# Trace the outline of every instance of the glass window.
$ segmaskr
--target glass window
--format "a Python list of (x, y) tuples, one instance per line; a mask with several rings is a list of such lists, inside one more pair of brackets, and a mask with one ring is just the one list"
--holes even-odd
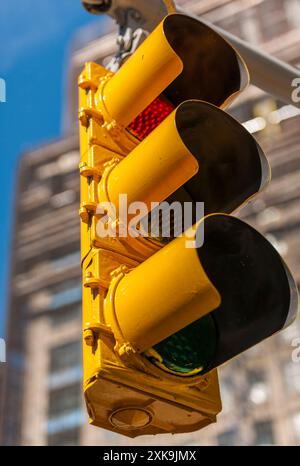
[(76, 251), (71, 253), (52, 261), (51, 265), (55, 270), (60, 271), (73, 266), (77, 264), (80, 265), (80, 251)]
[(60, 156), (58, 160), (59, 170), (64, 172), (65, 173), (71, 172), (77, 170), (80, 156), (78, 151), (74, 150), (74, 151), (69, 152)]
[(261, 23), (261, 31), (263, 35), (265, 41), (271, 40), (285, 33), (290, 29), (287, 17), (283, 7), (283, 0), (270, 0), (268, 1), (264, 1), (259, 4), (257, 8), (257, 15)]
[(81, 382), (82, 378), (82, 365), (78, 363), (78, 365), (74, 367), (69, 368), (62, 371), (57, 372), (50, 374), (50, 375), (48, 379), (48, 385), (49, 389), (57, 389), (64, 386), (73, 384), (77, 382)]
[(43, 164), (39, 166), (36, 170), (36, 175), (39, 180), (44, 180), (50, 178), (53, 180), (56, 176), (74, 171), (77, 169), (79, 158), (79, 153), (76, 151), (72, 151), (62, 155), (54, 161), (47, 164)]
[(77, 286), (63, 290), (52, 295), (50, 300), (49, 307), (49, 308), (53, 310), (58, 309), (64, 306), (81, 301), (82, 293), (81, 285), (77, 285)]
[(293, 416), (292, 420), (294, 433), (295, 439), (298, 442), (300, 442), (300, 413), (297, 413), (297, 414)]
[(300, 4), (299, 0), (285, 0), (284, 6), (286, 11), (287, 17), (292, 27), (296, 28), (300, 27)]
[[(27, 190), (23, 192), (21, 197), (19, 201), (22, 211), (27, 211), (31, 209), (35, 209), (40, 208), (39, 209), (49, 201), (51, 194), (51, 190), (49, 186), (45, 185), (38, 185), (33, 188)], [(24, 220), (26, 220), (29, 218), (25, 215)]]
[(75, 446), (79, 445), (80, 441), (80, 429), (71, 429), (63, 432), (63, 433), (54, 434), (48, 436), (48, 446)]
[[(291, 345), (293, 340), (300, 337), (300, 317), (298, 314), (298, 316), (292, 325), (291, 325), (283, 331), (279, 333), (279, 335), (280, 339)], [(299, 286), (298, 284), (298, 288), (299, 290)]]
[(254, 9), (246, 9), (240, 19), (241, 20), (242, 28), (242, 33), (243, 39), (253, 44), (257, 44), (261, 42), (262, 40), (260, 26)]
[(59, 389), (50, 391), (49, 398), (49, 404), (48, 417), (51, 419), (58, 416), (63, 415), (71, 411), (73, 411), (79, 408), (81, 403), (81, 392), (80, 385), (76, 384), (71, 386), (64, 387)]
[(19, 352), (11, 350), (9, 355), (8, 364), (9, 364), (15, 369), (24, 369), (25, 365), (25, 359), (24, 354), (19, 353)]
[(77, 197), (77, 193), (73, 190), (72, 189), (68, 189), (51, 197), (50, 202), (51, 206), (52, 206), (57, 209), (71, 204), (76, 201)]
[(57, 326), (62, 325), (67, 322), (78, 320), (80, 319), (81, 313), (81, 304), (76, 304), (67, 307), (63, 309), (58, 312), (52, 313), (51, 312), (49, 316), (50, 320), (52, 326)]
[(274, 441), (273, 426), (271, 421), (265, 421), (263, 422), (258, 422), (254, 424), (255, 440), (255, 445), (273, 445)]
[(81, 361), (81, 342), (77, 341), (74, 341), (67, 344), (57, 347), (53, 348), (50, 353), (50, 372), (52, 373), (61, 371), (69, 368), (78, 366)]
[(237, 432), (235, 429), (231, 429), (222, 433), (217, 436), (217, 441), (219, 446), (234, 446), (237, 444), (236, 440), (237, 436)]
[(82, 425), (85, 419), (82, 409), (80, 408), (67, 413), (60, 416), (54, 417), (48, 421), (47, 426), (48, 434), (54, 434), (75, 428), (77, 428)]
[(249, 395), (251, 402), (258, 405), (265, 403), (268, 399), (270, 395), (270, 389), (267, 383), (264, 372), (259, 370), (253, 371), (248, 371)]
[(284, 365), (284, 376), (285, 384), (289, 392), (299, 393), (300, 391), (300, 363), (299, 363), (291, 361)]
[(222, 396), (223, 406), (223, 413), (225, 414), (229, 412), (233, 409), (235, 401), (234, 396), (234, 387), (230, 379), (226, 377), (222, 376), (221, 377), (220, 383)]

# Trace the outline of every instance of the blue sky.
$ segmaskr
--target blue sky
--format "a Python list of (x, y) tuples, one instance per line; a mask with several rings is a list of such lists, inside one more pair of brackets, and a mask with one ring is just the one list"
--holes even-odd
[(101, 29), (104, 21), (89, 14), (82, 8), (80, 0), (19, 0), (15, 2), (3, 0), (0, 3), (0, 78), (5, 78), (7, 90), (7, 103), (0, 103), (0, 147), (1, 163), (0, 178), (2, 213), (1, 217), (0, 242), (0, 337), (4, 335), (4, 327), (7, 295), (9, 250), (13, 246), (10, 240), (14, 191), (18, 158), (25, 151), (43, 142), (57, 137), (61, 134), (62, 118), (62, 108), (64, 101), (64, 91), (68, 52), (71, 39), (81, 26), (98, 22)]

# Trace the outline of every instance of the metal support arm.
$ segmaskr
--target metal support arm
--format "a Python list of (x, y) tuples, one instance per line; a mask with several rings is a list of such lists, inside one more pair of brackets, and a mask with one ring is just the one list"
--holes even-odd
[[(214, 29), (228, 41), (238, 51), (245, 61), (249, 70), (250, 76), (250, 82), (254, 85), (277, 98), (283, 102), (288, 103), (300, 108), (300, 103), (292, 99), (292, 95), (295, 88), (292, 84), (297, 77), (299, 80), (298, 84), (300, 85), (300, 69), (294, 67), (266, 53), (260, 51), (257, 47), (253, 46), (224, 30), (201, 18), (201, 21)], [(198, 17), (190, 14), (180, 8), (176, 9), (181, 12), (198, 19)]]

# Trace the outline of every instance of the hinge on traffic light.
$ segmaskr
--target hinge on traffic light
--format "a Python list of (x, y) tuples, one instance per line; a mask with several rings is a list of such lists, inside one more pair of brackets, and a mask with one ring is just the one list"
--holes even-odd
[(107, 65), (107, 69), (113, 72), (117, 72), (124, 62), (136, 51), (139, 46), (147, 37), (149, 33), (145, 30), (141, 28), (137, 28), (135, 20), (134, 22), (130, 21), (131, 17), (131, 12), (127, 10), (123, 15), (123, 21), (119, 28), (119, 33), (117, 39), (117, 43), (118, 49), (115, 55)]

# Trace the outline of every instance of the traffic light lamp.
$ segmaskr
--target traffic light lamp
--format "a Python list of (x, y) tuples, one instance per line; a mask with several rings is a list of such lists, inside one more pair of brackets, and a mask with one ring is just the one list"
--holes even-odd
[[(285, 327), (294, 319), (298, 304), (297, 290), (288, 268), (270, 243), (250, 226), (230, 214), (260, 191), (270, 179), (270, 169), (263, 151), (247, 130), (223, 110), (246, 85), (247, 71), (242, 60), (226, 41), (202, 23), (184, 15), (175, 14), (167, 16), (115, 75), (96, 63), (87, 63), (79, 79), (81, 162), (81, 223), (83, 286), (83, 338), (84, 392), (91, 424), (132, 437), (148, 434), (190, 432), (214, 422), (221, 409), (217, 367)], [(168, 231), (176, 231), (176, 224), (182, 227), (180, 233), (165, 235), (164, 225), (166, 218), (172, 224)], [(147, 229), (157, 208), (162, 210), (154, 223), (160, 232)], [(198, 216), (199, 203), (204, 203), (205, 216)]]

